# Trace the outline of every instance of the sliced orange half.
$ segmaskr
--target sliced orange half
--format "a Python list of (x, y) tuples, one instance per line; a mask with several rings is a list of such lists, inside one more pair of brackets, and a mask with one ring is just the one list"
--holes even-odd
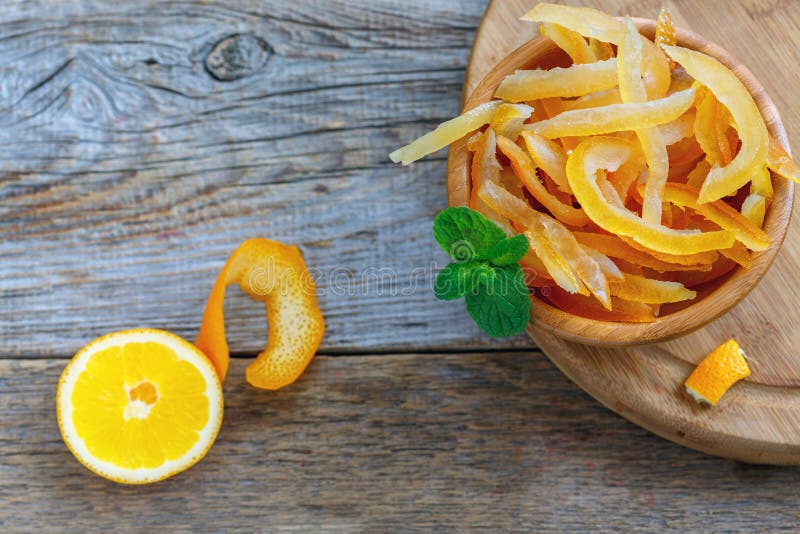
[(136, 329), (112, 333), (94, 340), (78, 352), (63, 371), (57, 388), (57, 416), (62, 436), (69, 449), (84, 466), (102, 477), (124, 484), (145, 484), (165, 479), (187, 469), (204, 457), (217, 436), (223, 416), (223, 397), (220, 383), (213, 365), (199, 349), (176, 335), (156, 329)]

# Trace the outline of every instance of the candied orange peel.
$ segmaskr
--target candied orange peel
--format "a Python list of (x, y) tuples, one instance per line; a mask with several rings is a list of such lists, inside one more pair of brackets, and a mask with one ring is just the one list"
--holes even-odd
[(229, 364), (229, 350), (226, 339), (223, 306), (227, 285), (235, 283), (250, 297), (265, 304), (269, 326), (267, 346), (248, 367), (246, 373), (247, 381), (255, 387), (272, 390), (281, 388), (295, 381), (310, 363), (320, 345), (325, 329), (323, 317), (317, 303), (315, 284), (297, 247), (262, 238), (244, 241), (230, 256), (217, 278), (208, 299), (195, 345), (211, 360), (221, 380), (225, 378)]
[(721, 62), (705, 53), (682, 47), (669, 8), (659, 11), (654, 40), (641, 34), (630, 17), (616, 18), (595, 9), (540, 3), (521, 18), (536, 24), (542, 34), (563, 52), (558, 68), (517, 70), (501, 81), (490, 103), (480, 106), (445, 124), (467, 136), (467, 127), (480, 131), (470, 137), (470, 206), (499, 224), (507, 234), (524, 233), (531, 248), (522, 262), (532, 287), (554, 289), (550, 296), (539, 297), (568, 312), (600, 320), (637, 322), (656, 320), (662, 305), (693, 300), (736, 268), (751, 269), (758, 255), (774, 245), (765, 230), (774, 194), (773, 179), (779, 177), (800, 182), (800, 168), (777, 140), (771, 137), (755, 100), (737, 75)]
[(686, 380), (684, 384), (686, 390), (696, 401), (716, 405), (725, 393), (737, 382), (750, 375), (750, 370), (747, 364), (745, 353), (734, 339), (729, 339), (706, 356), (694, 370)]

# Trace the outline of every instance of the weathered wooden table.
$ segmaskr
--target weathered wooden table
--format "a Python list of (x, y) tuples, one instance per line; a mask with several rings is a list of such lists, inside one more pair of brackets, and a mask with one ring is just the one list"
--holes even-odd
[[(429, 235), (433, 215), (444, 206), (444, 152), (404, 169), (389, 163), (387, 153), (458, 111), (463, 71), (485, 1), (146, 1), (5, 2), (0, 18), (0, 521), (1, 531), (296, 530), (590, 529), (711, 530), (796, 528), (800, 501), (797, 469), (748, 466), (704, 456), (653, 436), (604, 409), (569, 382), (524, 338), (492, 343), (471, 324), (460, 302), (436, 302), (430, 291), (432, 273), (447, 260)], [(275, 394), (254, 390), (244, 383), (244, 365), (263, 345), (265, 332), (262, 309), (235, 291), (227, 306), (229, 337), (237, 358), (225, 386), (226, 414), (218, 441), (201, 464), (170, 480), (148, 487), (123, 487), (91, 475), (69, 454), (58, 433), (54, 406), (55, 383), (68, 358), (87, 341), (108, 331), (137, 326), (161, 327), (192, 340), (214, 275), (238, 242), (257, 235), (299, 244), (316, 273), (328, 327), (321, 353), (298, 383)], [(800, 142), (800, 112), (792, 99), (798, 86), (800, 10), (794, 1), (750, 0), (744, 2), (676, 0), (668, 3), (697, 31), (723, 43), (763, 80), (782, 112), (791, 140)], [(659, 0), (585, 2), (619, 13), (654, 15)], [(740, 45), (737, 35), (756, 32), (764, 38), (760, 50)]]

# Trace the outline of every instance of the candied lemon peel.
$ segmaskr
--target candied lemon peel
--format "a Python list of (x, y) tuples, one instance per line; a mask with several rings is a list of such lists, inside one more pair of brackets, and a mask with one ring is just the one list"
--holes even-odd
[[(754, 99), (737, 75), (720, 61), (701, 52), (682, 47), (669, 8), (659, 11), (654, 40), (642, 35), (629, 17), (615, 18), (595, 9), (540, 3), (521, 18), (539, 25), (542, 35), (563, 51), (565, 61), (550, 69), (530, 68), (513, 72), (499, 83), (492, 101), (448, 122), (470, 137), (470, 206), (498, 224), (507, 234), (524, 233), (531, 247), (522, 262), (532, 286), (560, 288), (548, 301), (565, 311), (602, 320), (634, 321), (655, 320), (662, 304), (693, 301), (702, 285), (718, 280), (738, 267), (749, 269), (759, 254), (774, 245), (763, 226), (770, 218), (774, 176), (800, 182), (800, 169), (769, 132)], [(420, 143), (436, 148), (428, 136), (399, 151), (421, 150)], [(443, 138), (439, 129), (428, 135)]]

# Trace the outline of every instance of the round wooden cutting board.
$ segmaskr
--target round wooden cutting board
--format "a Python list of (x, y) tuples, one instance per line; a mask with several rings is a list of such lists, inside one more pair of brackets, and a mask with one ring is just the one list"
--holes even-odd
[[(799, 217), (795, 216), (782, 250), (772, 267), (755, 289), (732, 311), (699, 331), (677, 340), (629, 349), (609, 349), (589, 347), (565, 341), (538, 329), (529, 326), (529, 334), (551, 360), (579, 386), (609, 408), (639, 425), (665, 438), (701, 451), (746, 462), (776, 464), (800, 464), (800, 291), (797, 270), (800, 241)], [(522, 0), (495, 0), (488, 7), (476, 36), (464, 84), (464, 96), (468, 95), (481, 79), (500, 59), (538, 33), (535, 25), (517, 20), (537, 2)], [(762, 54), (786, 54), (791, 41), (758, 41), (764, 32), (753, 24), (771, 24), (770, 20), (753, 20), (745, 12), (713, 16), (715, 2), (691, 3), (686, 10), (712, 10), (708, 13), (682, 12), (671, 5), (677, 25), (685, 26), (686, 21), (703, 21), (689, 28), (726, 47), (752, 68), (747, 59)], [(736, 337), (749, 356), (752, 375), (729, 391), (716, 407), (699, 406), (684, 393), (682, 384), (693, 368), (709, 351), (730, 337)], [(659, 2), (646, 2), (649, 12), (630, 12), (623, 1), (608, 0), (586, 3), (614, 14), (656, 18)], [(785, 86), (761, 77), (763, 84), (780, 108), (800, 86)], [(791, 140), (800, 125), (784, 120)], [(742, 40), (732, 47), (725, 39)], [(753, 69), (757, 75), (764, 70), (765, 64)], [(641, 11), (643, 2), (629, 2)], [(777, 69), (780, 61), (770, 57), (764, 62), (774, 61)], [(781, 14), (766, 14), (778, 20)], [(751, 53), (737, 54), (749, 49)]]

